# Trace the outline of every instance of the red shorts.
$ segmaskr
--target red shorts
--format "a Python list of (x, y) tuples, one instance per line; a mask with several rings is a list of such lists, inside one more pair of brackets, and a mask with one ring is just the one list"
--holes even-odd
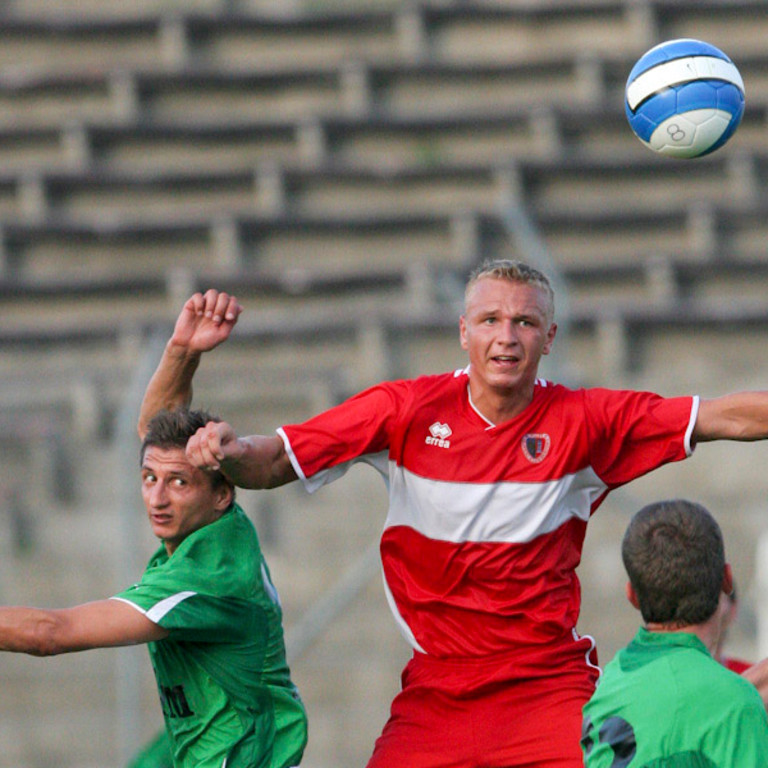
[(520, 668), (512, 656), (493, 660), (447, 661), (416, 654), (403, 671), (403, 688), (393, 701), (390, 718), (376, 744), (367, 768), (584, 768), (580, 744), (582, 708), (593, 692), (599, 673), (589, 637), (568, 645), (565, 663), (558, 663), (556, 670), (520, 677)]

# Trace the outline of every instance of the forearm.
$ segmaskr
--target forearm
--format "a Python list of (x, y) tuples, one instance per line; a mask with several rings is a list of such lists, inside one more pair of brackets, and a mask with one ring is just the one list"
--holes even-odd
[(63, 652), (57, 647), (55, 639), (58, 623), (56, 613), (27, 607), (2, 607), (0, 611), (0, 651), (6, 651), (31, 654), (37, 656), (45, 656)]
[(174, 344), (172, 340), (167, 343), (160, 362), (147, 387), (141, 406), (138, 427), (139, 434), (142, 439), (151, 418), (163, 409), (172, 409), (190, 405), (192, 398), (192, 380), (200, 362), (201, 356), (200, 352), (192, 352), (180, 345)]
[(121, 646), (160, 640), (167, 636), (168, 632), (135, 608), (121, 601), (108, 599), (83, 604), (70, 608), (51, 610), (44, 610), (27, 607), (0, 607), (0, 651), (25, 653), (37, 656), (47, 656), (96, 648)]
[(701, 402), (694, 432), (694, 441), (701, 442), (722, 439), (742, 441), (754, 441), (768, 438), (768, 392), (755, 391), (736, 393)]
[(221, 470), (236, 486), (248, 489), (265, 489), (278, 487), (297, 478), (281, 439), (277, 436), (268, 436), (254, 435), (238, 439), (238, 452), (229, 456), (221, 461)]

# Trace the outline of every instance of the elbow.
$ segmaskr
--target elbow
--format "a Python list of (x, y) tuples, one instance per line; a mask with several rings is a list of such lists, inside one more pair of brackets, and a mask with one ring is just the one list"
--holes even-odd
[(34, 620), (28, 630), (24, 650), (30, 655), (38, 657), (45, 657), (57, 655), (69, 650), (61, 640), (62, 632), (62, 623), (55, 615), (47, 614)]

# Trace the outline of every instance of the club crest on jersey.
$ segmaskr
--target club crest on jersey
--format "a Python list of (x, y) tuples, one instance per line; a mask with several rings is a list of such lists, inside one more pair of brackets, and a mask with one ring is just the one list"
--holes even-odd
[(550, 436), (546, 433), (540, 434), (529, 433), (524, 436), (521, 443), (522, 449), (524, 454), (529, 461), (533, 463), (540, 463), (547, 455), (549, 451), (551, 442)]
[(425, 439), (426, 445), (432, 445), (446, 449), (450, 447), (450, 442), (448, 439), (452, 433), (451, 428), (446, 424), (440, 423), (439, 421), (432, 424), (429, 428), (429, 434)]

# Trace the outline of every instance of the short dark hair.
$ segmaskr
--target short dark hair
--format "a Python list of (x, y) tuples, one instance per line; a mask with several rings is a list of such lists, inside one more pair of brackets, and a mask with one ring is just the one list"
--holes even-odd
[(725, 554), (722, 534), (718, 524), (706, 508), (699, 504), (680, 499), (657, 502), (646, 506), (636, 513), (625, 532), (622, 544), (622, 557), (628, 576), (637, 596), (641, 613), (645, 622), (672, 625), (676, 627), (700, 624), (710, 619), (717, 609), (725, 570)]
[[(210, 422), (220, 422), (221, 418), (202, 410), (192, 410), (185, 407), (169, 410), (161, 410), (149, 422), (140, 449), (140, 464), (143, 463), (145, 452), (148, 447), (153, 446), (165, 449), (172, 448), (186, 448), (187, 442), (198, 430)], [(226, 485), (232, 488), (234, 500), (234, 485), (221, 471), (208, 471), (213, 487)]]

